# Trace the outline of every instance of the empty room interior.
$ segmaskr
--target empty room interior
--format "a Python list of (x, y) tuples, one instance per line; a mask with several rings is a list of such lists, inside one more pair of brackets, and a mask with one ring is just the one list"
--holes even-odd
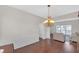
[(0, 53), (78, 53), (79, 51), (79, 5), (0, 5)]

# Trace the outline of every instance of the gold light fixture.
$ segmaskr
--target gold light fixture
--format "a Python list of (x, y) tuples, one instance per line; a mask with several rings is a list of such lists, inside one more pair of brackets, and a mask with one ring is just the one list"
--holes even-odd
[(47, 20), (46, 20), (42, 23), (45, 24), (47, 26), (51, 26), (56, 22), (51, 18), (50, 13), (50, 5), (48, 5), (48, 16)]

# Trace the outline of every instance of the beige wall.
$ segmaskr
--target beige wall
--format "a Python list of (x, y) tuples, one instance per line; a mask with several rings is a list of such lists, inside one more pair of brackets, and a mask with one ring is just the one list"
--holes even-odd
[(15, 49), (18, 48), (22, 47), (26, 45), (31, 44), (35, 42), (39, 41), (39, 25), (43, 18), (41, 18), (37, 16), (30, 14), (26, 12), (24, 12), (20, 10), (12, 8), (5, 6), (0, 6), (0, 46), (3, 45), (11, 43), (15, 43), (14, 44)]

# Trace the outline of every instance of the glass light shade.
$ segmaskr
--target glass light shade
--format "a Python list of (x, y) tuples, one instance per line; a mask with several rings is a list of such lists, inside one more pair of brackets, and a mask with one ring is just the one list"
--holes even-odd
[(43, 22), (45, 24), (49, 26), (53, 25), (55, 22), (51, 17), (47, 17), (49, 18)]

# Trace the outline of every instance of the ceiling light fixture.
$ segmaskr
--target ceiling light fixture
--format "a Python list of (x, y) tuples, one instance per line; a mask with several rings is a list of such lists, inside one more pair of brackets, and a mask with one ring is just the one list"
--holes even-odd
[(51, 26), (56, 22), (51, 18), (50, 13), (50, 5), (48, 5), (48, 15), (47, 20), (46, 20), (42, 23), (45, 24), (47, 26)]

